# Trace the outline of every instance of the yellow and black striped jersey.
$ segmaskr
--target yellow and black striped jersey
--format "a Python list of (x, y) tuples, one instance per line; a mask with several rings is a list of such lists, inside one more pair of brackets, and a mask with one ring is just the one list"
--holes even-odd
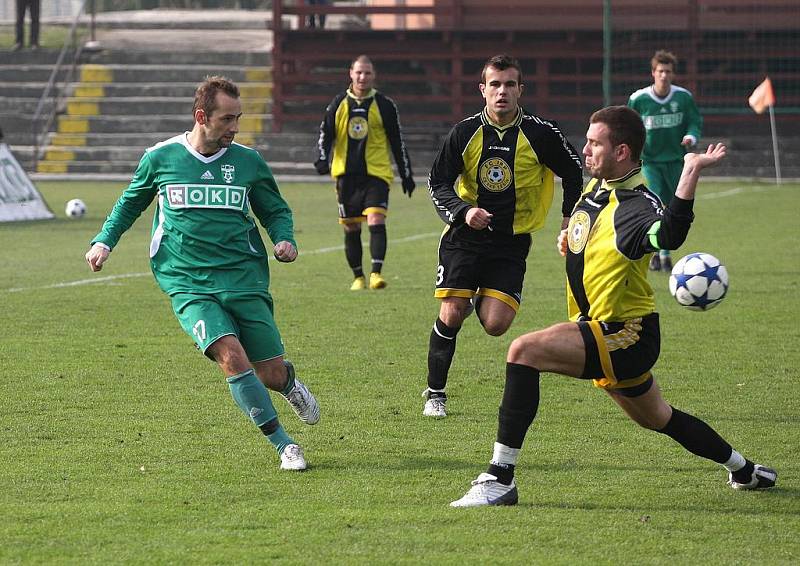
[(592, 179), (587, 185), (570, 218), (567, 237), (568, 247), (566, 260), (568, 313), (571, 320), (576, 320), (580, 317), (609, 322), (619, 322), (646, 315), (655, 311), (654, 293), (647, 279), (650, 254), (660, 249), (675, 249), (684, 242), (693, 218), (693, 202), (675, 197), (667, 208), (663, 208), (660, 199), (648, 189), (640, 167), (636, 167), (622, 178), (611, 180)]
[(558, 128), (557, 123), (527, 114), (520, 108), (516, 120), (505, 126), (496, 125), (489, 118), (485, 110), (458, 123), (449, 133), (433, 165), (429, 179), (429, 191), (440, 217), (449, 224), (463, 223), (468, 209), (476, 206), (484, 209), (493, 215), (491, 229), (511, 234), (532, 233), (542, 227), (552, 202), (554, 189), (554, 174), (561, 177), (564, 194), (562, 208), (563, 215), (568, 216), (579, 196), (582, 184), (582, 167), (579, 155)]
[(391, 150), (401, 179), (409, 179), (413, 176), (409, 156), (403, 140), (397, 108), (392, 100), (373, 88), (364, 98), (357, 98), (349, 88), (335, 97), (327, 108), (319, 130), (317, 163), (327, 164), (334, 178), (344, 175), (368, 175), (382, 179), (390, 185), (394, 177), (389, 156)]

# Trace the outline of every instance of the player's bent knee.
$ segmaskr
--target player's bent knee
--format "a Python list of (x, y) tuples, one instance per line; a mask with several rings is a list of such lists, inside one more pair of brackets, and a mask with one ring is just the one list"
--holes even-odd
[(507, 362), (512, 363), (526, 365), (533, 367), (538, 367), (535, 363), (535, 334), (531, 333), (519, 337), (514, 340), (509, 347), (507, 358)]
[(466, 316), (469, 303), (466, 299), (449, 297), (442, 300), (439, 314), (439, 318), (448, 326), (453, 327), (460, 327), (462, 324)]
[(279, 389), (286, 385), (288, 377), (288, 367), (282, 356), (254, 364), (256, 373), (261, 381), (270, 388), (275, 389)]
[(232, 374), (244, 372), (250, 369), (251, 365), (244, 350), (236, 337), (229, 335), (220, 338), (209, 346), (206, 353), (227, 373)]
[(484, 322), (482, 319), (481, 322), (486, 333), (492, 336), (501, 336), (508, 330), (510, 326), (510, 322), (500, 321), (501, 322), (494, 321), (490, 321)]

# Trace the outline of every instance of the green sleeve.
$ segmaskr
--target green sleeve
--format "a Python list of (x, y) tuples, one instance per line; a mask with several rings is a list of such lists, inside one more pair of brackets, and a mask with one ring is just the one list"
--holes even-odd
[(117, 201), (104, 223), (99, 233), (91, 240), (91, 244), (98, 242), (108, 245), (112, 249), (116, 246), (123, 233), (129, 229), (135, 221), (150, 204), (157, 193), (156, 177), (155, 168), (152, 163), (150, 153), (146, 153), (142, 158), (129, 185)]
[(703, 120), (694, 101), (693, 97), (689, 96), (687, 98), (686, 110), (687, 120), (687, 128), (686, 135), (691, 135), (695, 137), (695, 139), (699, 141), (702, 135), (702, 130)]
[(267, 232), (273, 244), (283, 241), (289, 241), (297, 248), (296, 242), (294, 238), (293, 219), (291, 210), (288, 204), (281, 195), (271, 170), (264, 160), (258, 155), (257, 175), (249, 195), (250, 204), (253, 212)]

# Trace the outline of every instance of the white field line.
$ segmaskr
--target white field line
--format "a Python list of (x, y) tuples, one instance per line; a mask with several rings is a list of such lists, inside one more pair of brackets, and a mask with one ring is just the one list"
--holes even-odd
[(696, 200), (706, 200), (722, 198), (733, 196), (747, 192), (756, 192), (756, 193), (769, 191), (782, 188), (781, 185), (773, 184), (775, 185), (762, 185), (749, 187), (736, 187), (723, 191), (711, 193), (701, 193), (696, 196)]
[[(63, 282), (40, 286), (30, 287), (9, 288), (1, 291), (9, 293), (21, 292), (35, 290), (51, 289), (105, 283), (120, 279), (143, 277), (152, 276), (152, 272), (147, 272), (131, 273), (92, 278), (73, 281)], [(431, 232), (429, 233), (419, 234), (402, 238), (391, 240), (391, 244), (405, 243), (422, 239), (440, 236), (440, 232)], [(344, 245), (339, 245), (301, 252), (301, 256), (310, 255), (321, 254), (344, 250)]]
[[(152, 272), (136, 273), (123, 274), (66, 282), (55, 283), (48, 285), (32, 287), (9, 288), (1, 291), (10, 293), (27, 291), (78, 286), (108, 282), (120, 279), (150, 276)], [(739, 187), (713, 193), (702, 193), (695, 198), (701, 200), (724, 198), (737, 195), (748, 191), (759, 192), (780, 188), (779, 184), (774, 186), (763, 186), (747, 188)], [(415, 235), (390, 241), (391, 244), (408, 242), (435, 236), (439, 237), (441, 232), (428, 233)], [(344, 250), (343, 244), (309, 251), (303, 251), (301, 255), (312, 255)]]

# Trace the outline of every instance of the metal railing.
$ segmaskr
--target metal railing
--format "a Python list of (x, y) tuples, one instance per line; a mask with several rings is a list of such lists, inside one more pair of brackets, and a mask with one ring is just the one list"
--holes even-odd
[[(85, 13), (87, 5), (91, 5), (92, 9), (91, 28), (91, 38), (94, 39), (94, 0), (83, 0), (72, 22), (69, 32), (50, 75), (48, 82), (38, 102), (32, 121), (33, 147), (33, 170), (36, 171), (43, 150), (46, 144), (48, 134), (65, 97), (65, 88), (72, 80), (79, 60), (83, 51), (84, 44), (78, 41), (78, 27), (81, 22), (81, 16)], [(68, 53), (74, 50), (68, 71), (61, 81), (57, 80)], [(47, 103), (52, 99), (52, 106), (48, 108)]]

